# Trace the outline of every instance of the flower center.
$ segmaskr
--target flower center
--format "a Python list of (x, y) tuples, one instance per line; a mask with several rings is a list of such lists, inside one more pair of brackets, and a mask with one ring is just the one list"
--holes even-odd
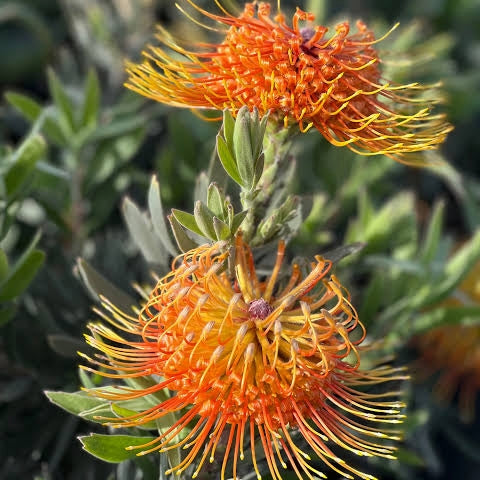
[(266, 318), (273, 310), (272, 306), (267, 302), (263, 299), (258, 299), (250, 302), (249, 306), (248, 311), (250, 318), (254, 318), (262, 320)]
[(315, 30), (311, 27), (305, 27), (300, 29), (300, 34), (303, 40), (303, 43), (305, 43), (311, 39), (314, 35), (315, 34)]

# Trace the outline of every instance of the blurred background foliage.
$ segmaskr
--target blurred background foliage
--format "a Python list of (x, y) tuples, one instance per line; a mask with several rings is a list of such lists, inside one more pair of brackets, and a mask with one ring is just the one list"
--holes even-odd
[[(127, 194), (132, 200), (122, 204), (131, 230), (144, 204), (152, 173), (157, 175), (166, 212), (172, 207), (190, 211), (195, 193), (203, 190), (200, 172), (208, 168), (219, 124), (203, 122), (190, 112), (171, 109), (140, 98), (124, 90), (123, 59), (138, 59), (144, 44), (151, 40), (158, 20), (182, 38), (207, 39), (207, 32), (194, 26), (167, 0), (2, 0), (0, 7), (0, 250), (0, 479), (156, 479), (148, 466), (129, 461), (114, 465), (99, 462), (82, 451), (76, 437), (83, 433), (105, 430), (66, 414), (50, 404), (42, 392), (46, 389), (79, 390), (77, 350), (86, 350), (82, 338), (94, 298), (78, 279), (86, 264), (75, 265), (78, 256), (133, 297), (132, 282), (150, 282), (149, 272), (160, 267), (142, 250), (142, 242), (129, 235), (121, 214), (122, 197)], [(358, 157), (346, 149), (333, 149), (315, 132), (297, 138), (292, 151), (301, 166), (289, 187), (292, 193), (302, 192), (309, 214), (291, 247), (291, 254), (313, 255), (356, 241), (368, 243), (362, 252), (342, 261), (338, 270), (373, 337), (386, 339), (389, 350), (397, 352), (400, 361), (413, 361), (417, 354), (410, 338), (440, 324), (479, 324), (478, 301), (446, 306), (444, 300), (456, 295), (463, 278), (480, 258), (480, 176), (480, 7), (480, 0), (410, 0), (402, 2), (387, 0), (306, 0), (298, 5), (317, 14), (318, 21), (331, 25), (340, 20), (362, 18), (382, 33), (398, 20), (402, 26), (378, 47), (384, 51), (385, 76), (402, 82), (443, 80), (449, 118), (455, 127), (441, 153), (453, 167), (410, 169), (385, 158)], [(435, 379), (409, 386), (410, 411), (406, 440), (399, 454), (402, 461), (377, 464), (383, 479), (476, 479), (480, 461), (479, 417), (467, 424), (461, 421), (454, 397), (450, 404), (441, 404), (431, 394)], [(283, 9), (292, 12), (296, 2), (282, 0)], [(213, 0), (199, 0), (197, 4), (213, 9)]]

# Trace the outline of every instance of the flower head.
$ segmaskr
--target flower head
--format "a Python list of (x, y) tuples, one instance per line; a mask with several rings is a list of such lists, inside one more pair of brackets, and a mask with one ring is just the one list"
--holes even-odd
[[(357, 32), (351, 35), (349, 22), (338, 24), (333, 35), (327, 38), (327, 27), (313, 25), (314, 15), (297, 9), (289, 26), (281, 11), (272, 19), (270, 4), (263, 2), (246, 3), (243, 13), (236, 17), (223, 10), (223, 15), (215, 15), (196, 6), (193, 0), (187, 1), (202, 14), (225, 28), (223, 41), (217, 44), (197, 44), (195, 50), (184, 48), (174, 41), (166, 31), (161, 28), (158, 38), (176, 54), (171, 55), (161, 47), (150, 47), (142, 64), (128, 64), (127, 69), (130, 76), (126, 86), (143, 95), (173, 106), (194, 108), (230, 109), (234, 115), (245, 104), (251, 111), (256, 106), (262, 115), (270, 110), (272, 117), (286, 124), (297, 123), (302, 132), (314, 127), (333, 145), (345, 146), (362, 155), (384, 154), (404, 163), (417, 163), (420, 157), (414, 153), (433, 149), (443, 142), (451, 127), (441, 114), (431, 114), (430, 107), (432, 102), (422, 96), (423, 91), (431, 87), (416, 84), (398, 85), (383, 79), (379, 65), (381, 60), (375, 46), (378, 41), (363, 22), (357, 21)], [(179, 60), (178, 53), (185, 59)]]
[[(221, 443), (223, 452), (221, 476), (237, 478), (238, 461), (249, 451), (255, 471), (260, 476), (254, 445), (258, 441), (263, 448), (272, 477), (281, 480), (280, 465), (285, 469), (288, 462), (300, 478), (310, 478), (314, 475), (325, 476), (309, 463), (310, 457), (297, 443), (300, 437), (316, 457), (347, 478), (374, 478), (349, 465), (331, 450), (335, 444), (358, 455), (392, 458), (395, 449), (388, 441), (398, 439), (399, 432), (382, 428), (382, 424), (401, 423), (400, 402), (388, 399), (398, 393), (377, 393), (375, 385), (404, 377), (395, 369), (383, 365), (362, 373), (360, 369), (359, 346), (365, 334), (347, 293), (334, 276), (329, 274), (332, 264), (318, 256), (312, 264), (310, 273), (303, 278), (299, 267), (295, 264), (289, 277), (280, 282), (284, 243), (279, 244), (276, 262), (270, 276), (264, 279), (258, 277), (251, 252), (238, 235), (233, 262), (228, 262), (229, 252), (222, 252), (222, 243), (199, 247), (177, 258), (170, 273), (158, 281), (146, 304), (136, 316), (122, 312), (106, 301), (104, 306), (111, 313), (102, 317), (125, 334), (121, 335), (106, 325), (91, 323), (88, 343), (105, 354), (88, 360), (98, 366), (100, 374), (112, 378), (153, 377), (158, 381), (146, 389), (94, 390), (90, 394), (113, 400), (123, 400), (161, 393), (163, 399), (149, 409), (130, 416), (111, 419), (108, 424), (119, 427), (137, 426), (175, 413), (177, 421), (153, 441), (137, 448), (140, 454), (180, 447), (189, 450), (184, 459), (170, 470), (179, 474), (194, 463), (194, 478), (207, 460), (214, 461), (217, 448)], [(232, 462), (232, 474), (225, 473), (229, 457)]]

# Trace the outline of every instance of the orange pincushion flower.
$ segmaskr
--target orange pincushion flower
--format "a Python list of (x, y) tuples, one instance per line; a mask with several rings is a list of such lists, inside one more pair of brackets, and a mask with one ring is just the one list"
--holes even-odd
[[(480, 327), (476, 325), (445, 325), (431, 330), (414, 338), (413, 343), (420, 352), (420, 357), (417, 363), (416, 368), (419, 378), (438, 373), (439, 377), (435, 389), (438, 396), (445, 400), (451, 399), (458, 390), (459, 409), (463, 420), (468, 422), (473, 420), (475, 411), (475, 402), (477, 394), (480, 389)], [(459, 287), (457, 294), (446, 300), (443, 304), (455, 306), (480, 304), (480, 261), (473, 268)]]
[[(179, 419), (155, 440), (138, 447), (139, 455), (179, 447), (189, 449), (184, 459), (170, 470), (179, 474), (195, 463), (194, 478), (208, 458), (212, 463), (219, 443), (224, 451), (221, 476), (237, 478), (238, 460), (244, 458), (245, 444), (250, 444), (249, 449), (255, 471), (260, 476), (254, 445), (260, 441), (273, 479), (282, 479), (279, 464), (286, 468), (288, 462), (300, 478), (325, 477), (307, 461), (311, 458), (297, 446), (294, 437), (301, 435), (313, 453), (333, 469), (348, 478), (375, 478), (352, 467), (333, 453), (328, 444), (336, 444), (358, 455), (393, 458), (394, 447), (383, 441), (398, 439), (399, 431), (384, 429), (381, 424), (401, 423), (400, 402), (387, 400), (398, 393), (377, 393), (364, 391), (384, 382), (403, 378), (396, 369), (383, 365), (364, 373), (359, 370), (359, 346), (365, 334), (345, 291), (334, 276), (329, 276), (332, 263), (317, 256), (309, 274), (302, 280), (299, 266), (294, 265), (290, 277), (283, 283), (278, 280), (284, 253), (284, 243), (279, 244), (276, 263), (270, 276), (262, 281), (258, 279), (251, 252), (239, 235), (236, 240), (233, 281), (227, 273), (228, 253), (222, 253), (223, 243), (201, 246), (177, 258), (170, 273), (158, 281), (143, 309), (135, 317), (120, 311), (109, 303), (104, 304), (114, 318), (102, 314), (103, 318), (127, 334), (125, 338), (102, 324), (90, 324), (91, 336), (87, 336), (88, 343), (106, 355), (88, 360), (102, 369), (98, 373), (111, 378), (148, 377), (157, 379), (156, 385), (142, 390), (93, 390), (90, 394), (113, 400), (126, 400), (160, 392), (169, 397), (147, 410), (128, 417), (110, 419), (109, 424), (118, 427), (138, 426), (173, 413)], [(232, 474), (226, 474), (227, 462), (231, 456)]]
[[(143, 95), (173, 106), (194, 108), (229, 109), (235, 115), (244, 104), (251, 110), (256, 106), (262, 115), (269, 111), (286, 126), (293, 121), (303, 132), (314, 126), (332, 145), (345, 146), (362, 155), (385, 154), (402, 163), (416, 163), (421, 158), (413, 153), (435, 148), (444, 141), (451, 128), (442, 115), (430, 113), (430, 102), (422, 97), (422, 91), (431, 88), (417, 84), (397, 85), (382, 79), (379, 64), (381, 60), (374, 46), (378, 41), (364, 23), (357, 22), (357, 33), (350, 34), (349, 22), (339, 24), (330, 38), (324, 37), (328, 29), (323, 26), (300, 26), (300, 22), (314, 22), (314, 15), (297, 8), (290, 27), (280, 11), (272, 20), (270, 5), (264, 2), (247, 3), (242, 14), (236, 18), (223, 10), (223, 16), (210, 13), (196, 6), (192, 0), (187, 0), (203, 15), (226, 27), (223, 41), (218, 44), (197, 44), (197, 52), (186, 49), (174, 42), (166, 31), (160, 29), (159, 39), (177, 54), (173, 57), (160, 47), (150, 47), (142, 64), (128, 64), (127, 69), (130, 76), (126, 86)], [(185, 61), (179, 60), (178, 53), (185, 57)]]

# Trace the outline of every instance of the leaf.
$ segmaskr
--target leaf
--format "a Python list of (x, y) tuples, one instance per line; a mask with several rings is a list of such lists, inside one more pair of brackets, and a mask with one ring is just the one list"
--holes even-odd
[(225, 220), (226, 213), (225, 210), (225, 196), (222, 191), (216, 183), (213, 183), (208, 186), (207, 195), (207, 206), (213, 213), (217, 217), (222, 220)]
[(216, 140), (216, 145), (218, 156), (223, 167), (228, 175), (240, 186), (245, 186), (241, 178), (234, 158), (231, 152), (224, 139), (219, 135), (217, 135)]
[(111, 405), (109, 401), (104, 401), (104, 403), (97, 405), (91, 409), (85, 410), (79, 413), (78, 416), (85, 420), (97, 423), (104, 424), (109, 422), (113, 418), (111, 410)]
[(123, 200), (122, 210), (128, 229), (132, 238), (139, 248), (147, 262), (167, 266), (168, 255), (163, 246), (156, 238), (152, 230), (151, 224), (146, 217), (128, 197)]
[(202, 171), (197, 177), (196, 179), (194, 193), (193, 197), (194, 201), (204, 201), (207, 197), (207, 193), (209, 185), (209, 179), (206, 172)]
[(381, 272), (379, 273), (375, 273), (369, 283), (363, 295), (361, 306), (359, 310), (359, 317), (364, 325), (368, 328), (369, 324), (373, 321), (382, 304), (385, 299), (384, 297), (385, 293), (384, 289), (385, 287), (385, 282)]
[(441, 238), (443, 225), (443, 219), (445, 207), (445, 202), (438, 202), (435, 206), (430, 220), (425, 238), (420, 255), (420, 260), (423, 264), (427, 264), (433, 261)]
[(13, 377), (13, 380), (6, 382), (4, 379), (2, 382), (2, 388), (0, 392), (0, 403), (7, 402), (13, 402), (19, 399), (25, 395), (31, 387), (33, 378), (31, 377), (23, 376), (19, 377), (17, 373), (17, 378)]
[(21, 294), (28, 286), (45, 260), (45, 253), (39, 250), (33, 250), (30, 246), (27, 250), (12, 268), (8, 277), (0, 287), (0, 301), (11, 300)]
[(134, 299), (118, 288), (99, 273), (85, 260), (81, 258), (77, 258), (76, 266), (83, 282), (88, 289), (93, 298), (97, 301), (102, 296), (106, 298), (122, 311), (127, 312), (131, 311), (132, 307), (136, 303)]
[(196, 201), (194, 208), (194, 215), (196, 223), (201, 230), (202, 235), (213, 240), (216, 240), (216, 235), (215, 230), (213, 224), (213, 220), (214, 216), (207, 206), (200, 201)]
[(235, 120), (232, 115), (230, 111), (231, 110), (225, 109), (223, 112), (223, 131), (225, 140), (227, 145), (229, 146), (233, 146), (233, 135), (235, 123)]
[(216, 217), (213, 217), (213, 226), (215, 231), (216, 237), (216, 239), (221, 240), (227, 240), (231, 235), (230, 229), (228, 227), (225, 223)]
[(248, 209), (238, 213), (234, 215), (230, 229), (232, 234), (235, 234), (238, 229), (239, 228), (246, 217), (248, 213)]
[(186, 233), (179, 222), (173, 214), (167, 217), (170, 223), (171, 227), (173, 233), (178, 246), (181, 251), (185, 253), (186, 252), (197, 247), (197, 245)]
[(81, 413), (103, 405), (109, 405), (108, 401), (90, 396), (86, 392), (79, 391), (71, 393), (59, 391), (45, 391), (44, 393), (51, 402), (72, 414), (76, 415), (80, 415)]
[(5, 97), (8, 102), (20, 113), (27, 119), (33, 123), (40, 114), (42, 110), (42, 106), (37, 102), (31, 98), (25, 95), (10, 91), (5, 93)]
[(34, 100), (24, 95), (14, 92), (7, 92), (5, 96), (8, 102), (25, 118), (33, 124), (36, 120), (43, 121), (42, 130), (49, 139), (56, 144), (61, 146), (65, 146), (65, 136), (53, 117), (53, 112), (51, 107), (44, 108)]
[(64, 357), (69, 358), (77, 358), (77, 351), (84, 346), (83, 342), (73, 337), (67, 335), (61, 334), (52, 334), (47, 336), (47, 341), (49, 345), (55, 352)]
[(453, 307), (439, 307), (417, 315), (413, 326), (408, 327), (411, 335), (427, 331), (434, 328), (445, 325), (456, 325), (460, 324), (465, 325), (480, 325), (480, 306), (457, 306)]
[(1, 247), (0, 249), (0, 285), (1, 285), (3, 281), (7, 278), (9, 270), (9, 266), (7, 256)]
[(84, 102), (81, 115), (81, 126), (93, 126), (97, 124), (100, 101), (100, 87), (98, 77), (94, 69), (90, 69), (85, 83), (84, 94)]
[(137, 454), (141, 452), (141, 449), (127, 450), (128, 447), (141, 446), (153, 441), (157, 437), (152, 437), (144, 436), (144, 437), (124, 435), (113, 435), (91, 434), (92, 435), (79, 437), (83, 447), (87, 452), (100, 459), (112, 463), (118, 463), (136, 457)]
[[(110, 406), (111, 411), (116, 417), (121, 418), (129, 417), (138, 413), (138, 411), (129, 409), (124, 407), (117, 403), (112, 403)], [(157, 430), (157, 425), (154, 419), (152, 421), (139, 425), (136, 427), (142, 430)]]
[(405, 448), (399, 447), (396, 452), (396, 456), (401, 463), (415, 467), (425, 467), (425, 462), (417, 453)]
[(149, 212), (151, 217), (154, 230), (167, 250), (172, 256), (176, 256), (178, 252), (170, 238), (169, 232), (166, 223), (161, 200), (160, 186), (155, 175), (152, 177), (148, 194), (148, 200)]
[(334, 263), (337, 263), (346, 257), (357, 253), (361, 251), (366, 246), (365, 243), (359, 242), (352, 243), (354, 244), (347, 245), (334, 249), (322, 254), (322, 257)]
[(119, 137), (132, 132), (137, 129), (145, 127), (146, 120), (145, 116), (138, 114), (133, 115), (126, 118), (116, 119), (107, 125), (103, 125), (95, 131), (91, 138), (92, 141), (96, 141), (110, 139), (114, 137)]
[(6, 305), (8, 306), (2, 305), (0, 308), (0, 327), (1, 327), (7, 324), (13, 317), (16, 311), (16, 306), (13, 304), (9, 305)]
[(480, 259), (480, 231), (477, 232), (470, 241), (463, 246), (448, 262), (444, 274), (444, 280), (432, 289), (432, 293), (425, 301), (425, 306), (436, 303), (446, 297), (457, 286)]
[(172, 209), (172, 213), (176, 220), (187, 229), (199, 235), (204, 236), (204, 234), (197, 224), (195, 216), (189, 213), (182, 211), (183, 210)]
[(64, 124), (66, 128), (66, 132), (73, 133), (75, 130), (75, 124), (74, 107), (71, 101), (65, 91), (62, 84), (53, 70), (50, 67), (47, 71), (47, 80), (50, 93), (64, 121)]
[(29, 176), (34, 171), (37, 161), (45, 154), (46, 148), (46, 143), (42, 136), (38, 134), (34, 134), (28, 136), (22, 143), (13, 156), (13, 164), (5, 176), (5, 183), (8, 197), (12, 197), (19, 191)]
[(249, 189), (252, 187), (255, 174), (254, 164), (256, 159), (253, 156), (253, 147), (250, 132), (250, 127), (251, 121), (250, 113), (247, 107), (242, 107), (238, 113), (235, 123), (233, 139), (234, 155), (239, 174), (243, 182), (243, 185)]

